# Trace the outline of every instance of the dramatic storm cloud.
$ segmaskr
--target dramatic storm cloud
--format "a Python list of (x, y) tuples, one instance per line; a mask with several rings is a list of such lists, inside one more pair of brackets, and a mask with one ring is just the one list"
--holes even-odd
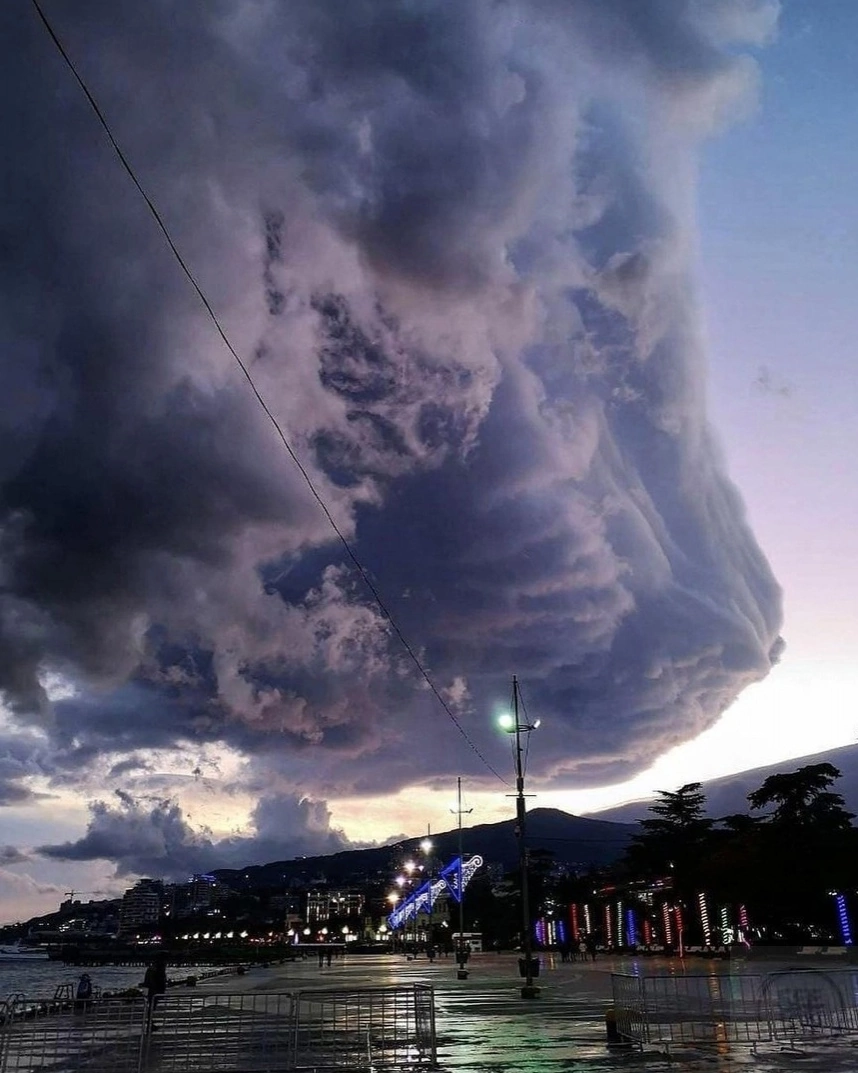
[[(546, 782), (619, 779), (712, 724), (746, 685), (765, 676), (780, 647), (781, 595), (727, 476), (705, 414), (705, 364), (693, 285), (695, 167), (699, 145), (748, 103), (756, 69), (741, 48), (764, 44), (778, 13), (765, 0), (358, 0), (50, 2), (49, 15), (289, 440), (415, 650), (481, 750), (505, 763), (487, 723), (516, 671), (546, 729), (532, 772)], [(34, 773), (66, 786), (101, 768), (123, 781), (147, 766), (139, 751), (229, 746), (242, 758), (246, 788), (264, 799), (286, 792), (316, 800), (381, 791), (462, 771), (487, 775), (412, 667), (211, 324), (29, 5), (8, 4), (0, 17), (5, 48), (3, 149), (0, 317), (0, 686), (8, 708), (10, 744), (0, 746), (0, 801), (15, 801)], [(45, 851), (61, 856), (110, 856), (127, 869), (187, 870), (193, 834), (173, 806), (96, 808), (84, 842)], [(338, 838), (312, 823), (302, 845), (315, 852)], [(216, 846), (199, 835), (207, 869)]]

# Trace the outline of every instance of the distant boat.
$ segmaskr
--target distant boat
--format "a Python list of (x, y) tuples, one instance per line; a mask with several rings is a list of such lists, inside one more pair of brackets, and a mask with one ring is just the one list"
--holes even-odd
[(30, 946), (17, 944), (10, 946), (0, 946), (0, 962), (21, 961), (40, 961), (48, 959), (48, 955), (47, 950), (42, 947)]

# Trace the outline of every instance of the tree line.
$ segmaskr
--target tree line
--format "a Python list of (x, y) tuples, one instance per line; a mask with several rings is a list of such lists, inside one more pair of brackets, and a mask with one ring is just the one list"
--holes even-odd
[(689, 783), (674, 791), (661, 791), (615, 873), (624, 882), (670, 878), (674, 899), (691, 905), (701, 890), (716, 904), (745, 906), (750, 920), (763, 937), (790, 943), (837, 934), (834, 895), (858, 889), (858, 833), (842, 796), (832, 788), (842, 773), (830, 763), (817, 763), (790, 772), (772, 775), (747, 796), (749, 810), (715, 819), (707, 815), (705, 796), (699, 783)]
[[(833, 787), (842, 773), (828, 762), (770, 776), (747, 797), (747, 811), (715, 818), (708, 815), (706, 798), (700, 783), (688, 783), (675, 791), (660, 791), (622, 857), (613, 866), (560, 875), (554, 851), (533, 847), (530, 852), (531, 905), (534, 917), (567, 919), (571, 902), (591, 904), (597, 933), (600, 929), (599, 903), (619, 900), (659, 923), (650, 892), (659, 891), (656, 899), (684, 907), (691, 942), (702, 942), (696, 902), (702, 891), (713, 911), (724, 905), (735, 922), (739, 905), (745, 910), (756, 941), (792, 943), (840, 941), (835, 895), (841, 893), (853, 902), (858, 923), (858, 832), (840, 794)], [(520, 936), (519, 875), (512, 871), (499, 884), (480, 874), (469, 887), (465, 905), (468, 927), (483, 931), (488, 941), (515, 942)]]

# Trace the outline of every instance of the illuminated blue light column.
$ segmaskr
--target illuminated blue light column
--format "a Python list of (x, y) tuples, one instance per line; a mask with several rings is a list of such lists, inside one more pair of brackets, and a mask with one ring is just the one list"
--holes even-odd
[(630, 908), (626, 910), (626, 937), (628, 946), (633, 947), (637, 947), (637, 942), (636, 923), (634, 910)]
[(841, 893), (836, 893), (835, 898), (841, 934), (845, 945), (852, 945), (852, 936), (851, 925), (848, 914), (845, 896)]

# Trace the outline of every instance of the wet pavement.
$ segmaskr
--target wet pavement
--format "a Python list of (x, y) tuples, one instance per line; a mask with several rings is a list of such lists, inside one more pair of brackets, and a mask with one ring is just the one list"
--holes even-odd
[(696, 1049), (673, 1047), (669, 1055), (652, 1050), (610, 1050), (606, 1042), (605, 1014), (611, 1003), (611, 972), (682, 975), (760, 973), (785, 965), (691, 960), (600, 958), (595, 964), (565, 963), (553, 955), (542, 955), (538, 999), (521, 999), (516, 954), (485, 954), (472, 956), (468, 981), (458, 981), (454, 961), (442, 958), (431, 964), (425, 959), (407, 960), (401, 956), (348, 956), (320, 969), (315, 961), (307, 960), (264, 969), (252, 969), (247, 975), (206, 982), (205, 991), (277, 991), (325, 987), (354, 989), (424, 982), (435, 987), (439, 1067), (452, 1073), (555, 1073), (570, 1070), (578, 1073), (645, 1070), (650, 1073), (681, 1069), (694, 1073), (779, 1073), (803, 1069), (814, 1073), (858, 1073), (858, 1039), (845, 1036), (832, 1041), (791, 1047), (765, 1043), (755, 1052), (750, 1045), (714, 1044)]

